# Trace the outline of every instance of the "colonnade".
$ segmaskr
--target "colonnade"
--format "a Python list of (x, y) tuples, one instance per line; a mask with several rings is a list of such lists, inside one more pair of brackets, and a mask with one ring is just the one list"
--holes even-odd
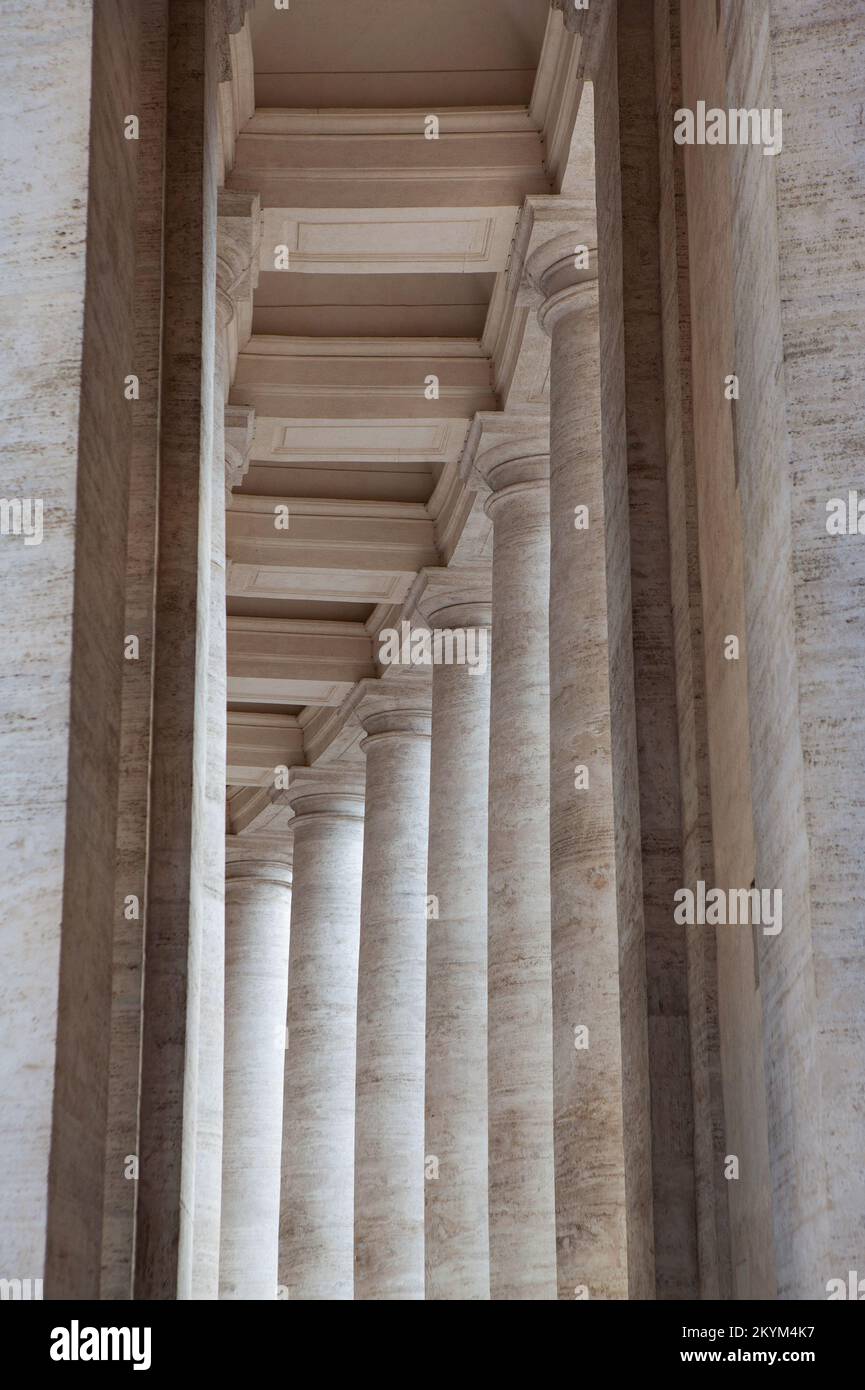
[[(602, 1296), (627, 1297), (627, 1282), (616, 878), (612, 795), (596, 279), (573, 269), (573, 233), (558, 234), (533, 251), (525, 274), (540, 295), (540, 321), (553, 333), (552, 419), (501, 418), (467, 450), (465, 465), (485, 497), (493, 534), (491, 567), (435, 571), (420, 607), (431, 629), (486, 629), (490, 661), (432, 665), (431, 679), (419, 671), (367, 683), (354, 708), (365, 769), (326, 764), (298, 770), (284, 799), (293, 810), (294, 875), (290, 909), (287, 877), (238, 838), (230, 854), (251, 856), (229, 866), (222, 1296), (316, 1299), (554, 1299), (581, 1283)], [(289, 937), (285, 1066), (273, 1065), (285, 1008), (285, 981), (275, 982)], [(254, 1159), (242, 1154), (257, 1124), (262, 1134)], [(271, 1137), (276, 1116), (282, 1123), (281, 1163)], [(581, 506), (588, 507), (587, 528), (573, 523)], [(574, 1043), (579, 1028), (591, 1039), (584, 1051)]]

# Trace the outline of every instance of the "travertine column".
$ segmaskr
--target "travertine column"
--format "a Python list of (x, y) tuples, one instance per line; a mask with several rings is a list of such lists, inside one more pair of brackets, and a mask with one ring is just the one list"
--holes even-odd
[(553, 1299), (556, 1295), (556, 1272), (553, 1149), (549, 862), (549, 699), (547, 614), (549, 597), (549, 459), (546, 438), (517, 431), (512, 438), (482, 451), (475, 464), (492, 490), (486, 506), (493, 521), (491, 727), (489, 779), (488, 946), (489, 1216), (491, 1297), (495, 1299)]
[(257, 857), (265, 852), (251, 839), (246, 847), (240, 841), (230, 846), (226, 874), (225, 1052), (220, 1289), (220, 1298), (274, 1300), (277, 1293), (285, 1031), (292, 873), (288, 851), (277, 858)]
[(366, 758), (366, 805), (358, 992), (355, 1181), (356, 1299), (424, 1299), (424, 1089), (426, 905), (430, 719), (428, 697), (421, 689), (404, 698), (375, 706), (372, 694), (361, 708)]
[(628, 1298), (628, 1277), (620, 969), (612, 752), (605, 509), (601, 425), (597, 280), (590, 271), (575, 269), (575, 244), (586, 240), (568, 232), (538, 248), (527, 267), (545, 297), (539, 317), (551, 336), (551, 570), (550, 605), (551, 767), (550, 802), (553, 970), (556, 1196), (559, 1296), (572, 1299), (582, 1286), (591, 1298)]
[[(862, 614), (865, 556), (862, 443), (865, 360), (865, 290), (861, 251), (865, 234), (865, 147), (862, 140), (865, 9), (854, 0), (819, 9), (803, 0), (757, 5), (733, 79), (760, 71), (762, 82), (754, 103), (783, 109), (784, 150), (777, 159), (765, 159), (777, 177), (750, 167), (747, 189), (761, 185), (777, 194), (782, 342), (775, 338), (773, 368), (784, 359), (788, 439), (776, 436), (777, 471), (766, 469), (762, 432), (750, 435), (755, 444), (742, 497), (750, 566), (769, 555), (792, 553), (792, 592), (784, 594), (784, 621), (773, 621), (777, 590), (765, 583), (751, 585), (748, 638), (755, 665), (748, 695), (761, 723), (752, 722), (759, 883), (783, 890), (783, 930), (761, 941), (761, 987), (769, 1020), (763, 1045), (768, 1082), (779, 1298), (823, 1298), (830, 1280), (865, 1274), (865, 1184), (862, 1180), (865, 1123), (861, 1065), (865, 1050), (865, 879), (862, 872), (865, 649)], [(740, 250), (749, 231), (744, 201), (733, 225), (740, 298), (764, 321), (755, 281), (772, 273), (753, 224), (752, 274)], [(792, 775), (781, 783), (785, 729), (773, 692), (783, 693), (785, 721), (800, 720), (804, 798), (793, 819)], [(764, 376), (756, 363), (745, 394), (760, 406)], [(800, 906), (806, 891), (810, 902), (812, 964)], [(831, 534), (827, 522), (843, 503), (847, 533)], [(744, 345), (759, 337), (744, 315), (736, 334)], [(798, 679), (790, 671), (791, 617), (795, 620)], [(775, 476), (792, 487), (792, 516)], [(850, 490), (856, 490), (859, 516), (850, 517)], [(787, 544), (773, 542), (776, 528), (788, 532)], [(771, 33), (771, 57), (761, 49)], [(746, 165), (740, 148), (736, 173)]]
[(288, 999), (288, 1050), (286, 1058), (279, 1281), (291, 1299), (311, 1300), (353, 1299), (354, 1273), (354, 1142), (357, 991), (363, 837), (363, 768), (355, 777), (299, 768), (288, 790), (293, 804), (294, 884)]
[(444, 576), (452, 591), (446, 594), (433, 585), (421, 606), (431, 629), (473, 630), (480, 643), (471, 649), (478, 661), (433, 664), (432, 729), (429, 823), (426, 1028), (425, 1249), (427, 1299), (489, 1299), (487, 1083), (487, 823), (490, 679), (489, 654), (490, 602), (474, 596), (455, 576)]

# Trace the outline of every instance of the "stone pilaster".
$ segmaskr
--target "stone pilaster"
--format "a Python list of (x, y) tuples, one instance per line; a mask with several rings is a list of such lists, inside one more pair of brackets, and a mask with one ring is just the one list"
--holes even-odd
[[(229, 415), (232, 439), (226, 438), (227, 401), (238, 348), (249, 335), (253, 289), (258, 277), (257, 240), (260, 220), (257, 198), (227, 194), (222, 190), (218, 193), (215, 245), (215, 329), (213, 364), (212, 427), (209, 462), (209, 527), (202, 537), (209, 551), (209, 592), (207, 638), (205, 813), (203, 837), (203, 949), (201, 954), (196, 1143), (195, 1232), (192, 1297), (216, 1298), (219, 1286), (220, 1242), (220, 1195), (222, 1187), (223, 1063), (223, 1033), (225, 1013), (225, 794), (227, 742), (226, 526), (224, 502), (246, 440), (237, 438), (238, 427), (248, 434), (252, 423)], [(208, 153), (215, 160), (215, 93), (211, 90), (208, 105), (211, 138)]]
[(432, 631), (467, 633), (469, 642), (441, 650), (457, 659), (436, 661), (432, 669), (432, 728), (429, 823), (426, 1028), (425, 1235), (426, 1299), (489, 1299), (487, 1080), (487, 828), (489, 745), (491, 582), (489, 570), (474, 575), (432, 570), (419, 606)]
[(481, 433), (472, 464), (491, 491), (486, 505), (493, 522), (491, 728), (489, 774), (488, 919), (489, 1228), (491, 1297), (495, 1299), (552, 1299), (556, 1296), (550, 934), (548, 601), (549, 597), (549, 455), (543, 421), (511, 422), (493, 419), (495, 433)]
[(430, 711), (428, 685), (409, 676), (374, 684), (357, 709), (366, 737), (361, 745), (366, 755), (366, 801), (358, 990), (355, 1180), (356, 1299), (424, 1299), (424, 1115), (426, 900), (430, 743)]
[(220, 1298), (273, 1300), (277, 1297), (284, 1060), (292, 876), (290, 845), (259, 845), (252, 836), (246, 844), (238, 837), (228, 844), (226, 871), (225, 1060), (221, 1240), (220, 1245)]
[(170, 6), (165, 197), (165, 255), (161, 403), (159, 524), (157, 579), (150, 852), (146, 933), (135, 1298), (216, 1298), (218, 1293), (219, 1209), (221, 1183), (223, 873), (224, 819), (216, 813), (214, 775), (220, 761), (212, 730), (218, 718), (212, 676), (214, 459), (221, 461), (221, 441), (214, 441), (216, 382), (216, 273), (218, 125), (217, 18), (213, 7)]
[(352, 1300), (354, 1279), (354, 1173), (357, 994), (363, 840), (363, 767), (345, 773), (325, 767), (293, 769), (286, 799), (293, 806), (294, 880), (288, 995), (288, 1033), (285, 1080), (282, 1198), (280, 1224), (280, 1283), (291, 1300)]

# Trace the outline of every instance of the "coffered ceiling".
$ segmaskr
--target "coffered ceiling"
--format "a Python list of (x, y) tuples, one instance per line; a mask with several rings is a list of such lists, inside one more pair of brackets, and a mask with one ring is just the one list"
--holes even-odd
[(546, 0), (292, 0), (286, 11), (261, 2), (250, 12), (255, 112), (240, 123), (226, 185), (228, 199), (260, 199), (260, 239), (255, 238), (257, 286), (239, 338), (230, 404), (252, 440), (249, 468), (232, 495), (227, 518), (228, 553), (230, 811), (250, 802), (238, 789), (255, 787), (259, 805), (277, 765), (296, 766), (325, 748), (339, 708), (359, 682), (376, 677), (376, 632), (400, 613), (420, 574), (451, 562), (485, 563), (489, 524), (460, 477), (459, 462), (473, 420), (492, 417), (520, 393), (528, 410), (545, 410), (548, 354), (528, 305), (522, 304), (512, 266), (518, 221), (527, 197), (550, 201), (562, 187), (579, 100), (578, 43)]
[(279, 12), (271, 5), (257, 5), (251, 16), (256, 77), (256, 102), (261, 107), (319, 108), (324, 107), (387, 108), (528, 104), (549, 10), (548, 0), (326, 0), (290, 0), (290, 11)]

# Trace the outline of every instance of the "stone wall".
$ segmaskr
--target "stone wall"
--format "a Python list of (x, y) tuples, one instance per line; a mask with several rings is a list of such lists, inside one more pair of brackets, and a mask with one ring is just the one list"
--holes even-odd
[(67, 5), (63, 24), (34, 0), (7, 17), (3, 81), (4, 124), (15, 135), (11, 159), (21, 198), (2, 231), (7, 322), (14, 337), (4, 350), (4, 437), (12, 451), (3, 468), (6, 496), (42, 500), (44, 541), (28, 547), (11, 533), (0, 538), (3, 589), (10, 599), (2, 683), (5, 812), (3, 816), (4, 932), (3, 1065), (15, 1069), (2, 1088), (7, 1100), (0, 1153), (4, 1175), (1, 1217), (3, 1275), (45, 1278), (45, 1296), (95, 1297), (98, 1293), (111, 995), (111, 957), (123, 650), (126, 524), (132, 416), (124, 391), (125, 364), (131, 362), (136, 180), (134, 153), (123, 132), (124, 115), (134, 109), (137, 44), (136, 5), (96, 6), (84, 0)]

